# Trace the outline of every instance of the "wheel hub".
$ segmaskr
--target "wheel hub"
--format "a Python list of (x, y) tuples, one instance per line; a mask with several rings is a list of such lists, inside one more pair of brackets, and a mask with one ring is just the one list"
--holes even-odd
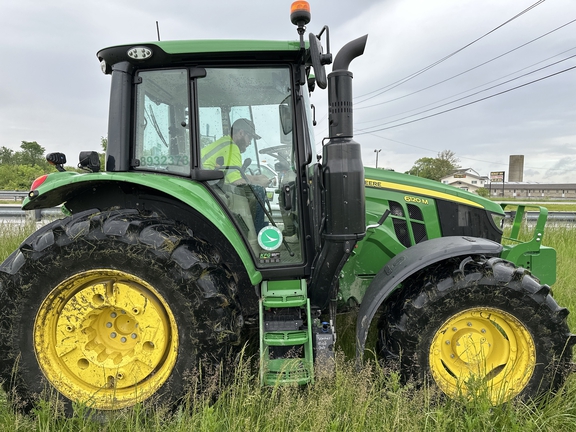
[(511, 399), (521, 392), (531, 378), (536, 362), (536, 351), (534, 341), (525, 326), (511, 314), (495, 308), (473, 308), (455, 314), (444, 323), (435, 334), (430, 347), (429, 360), (430, 369), (436, 382), (445, 393), (451, 396), (481, 394), (486, 394), (493, 404), (497, 404)]
[(166, 302), (154, 288), (134, 275), (114, 270), (92, 270), (72, 277), (61, 283), (46, 297), (37, 314), (34, 331), (34, 345), (39, 365), (50, 382), (63, 394), (71, 400), (83, 401), (98, 409), (116, 409), (132, 405), (147, 398), (156, 392), (169, 377), (177, 359), (178, 336), (175, 319)]
[(128, 314), (123, 310), (119, 310), (113, 307), (105, 307), (98, 312), (90, 315), (85, 321), (86, 326), (81, 330), (85, 333), (87, 341), (83, 348), (83, 352), (91, 361), (104, 367), (111, 366), (110, 361), (115, 365), (120, 366), (124, 366), (134, 359), (134, 351), (140, 342), (138, 337), (140, 333), (138, 322), (134, 317)]

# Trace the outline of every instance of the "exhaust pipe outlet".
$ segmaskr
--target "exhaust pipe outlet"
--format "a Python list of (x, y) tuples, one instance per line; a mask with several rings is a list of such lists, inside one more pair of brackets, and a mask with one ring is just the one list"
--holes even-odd
[(357, 57), (361, 56), (364, 52), (365, 47), (367, 40), (368, 34), (351, 41), (342, 47), (336, 56), (333, 65), (333, 71), (340, 70), (348, 70), (350, 65), (351, 61)]
[(328, 76), (329, 127), (329, 137), (353, 137), (353, 113), (352, 90), (352, 82), (353, 74), (348, 69), (350, 64), (353, 59), (363, 54), (367, 39), (367, 34), (346, 44), (337, 54), (333, 64), (333, 70)]

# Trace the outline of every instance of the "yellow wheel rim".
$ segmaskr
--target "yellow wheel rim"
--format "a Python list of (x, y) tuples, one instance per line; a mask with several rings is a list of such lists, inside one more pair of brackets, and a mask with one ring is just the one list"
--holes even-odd
[(83, 402), (96, 409), (104, 410), (117, 409), (131, 406), (152, 396), (168, 379), (176, 362), (178, 346), (178, 334), (175, 319), (167, 303), (153, 287), (134, 275), (114, 270), (92, 270), (71, 277), (56, 287), (41, 304), (34, 325), (33, 339), (36, 356), (41, 369), (49, 381), (58, 391), (71, 400)]
[(429, 363), (433, 378), (442, 390), (451, 397), (462, 395), (470, 396), (484, 394), (495, 405), (509, 400), (518, 395), (530, 380), (536, 363), (536, 349), (533, 339), (525, 326), (511, 314), (495, 308), (473, 308), (461, 312), (448, 319), (434, 335), (430, 348)]

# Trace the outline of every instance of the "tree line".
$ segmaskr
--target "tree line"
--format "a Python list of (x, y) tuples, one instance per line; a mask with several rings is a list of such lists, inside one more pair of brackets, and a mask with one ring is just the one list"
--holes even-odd
[(29, 190), (31, 184), (36, 178), (48, 173), (57, 171), (54, 167), (47, 162), (44, 156), (45, 148), (41, 146), (35, 141), (22, 141), (19, 152), (3, 146), (0, 149), (0, 190), (11, 190), (24, 191)]

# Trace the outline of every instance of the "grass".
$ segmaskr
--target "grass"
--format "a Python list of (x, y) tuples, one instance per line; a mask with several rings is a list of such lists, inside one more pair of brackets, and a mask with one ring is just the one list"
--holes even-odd
[[(0, 395), (0, 431), (190, 431), (370, 431), (555, 431), (576, 431), (576, 375), (569, 378), (561, 392), (538, 402), (513, 402), (492, 408), (487, 399), (479, 396), (469, 400), (451, 400), (444, 397), (432, 386), (401, 385), (397, 371), (369, 361), (359, 372), (351, 361), (339, 351), (335, 376), (317, 380), (314, 384), (302, 387), (260, 387), (253, 358), (243, 358), (231, 367), (235, 369), (232, 383), (221, 386), (216, 378), (211, 392), (190, 395), (190, 399), (174, 410), (143, 404), (133, 408), (98, 416), (91, 414), (83, 405), (76, 405), (73, 417), (64, 417), (55, 398), (42, 401), (32, 413), (24, 415), (13, 410), (4, 395)], [(555, 298), (562, 305), (576, 311), (576, 277), (571, 267), (576, 258), (576, 230), (565, 228), (547, 230), (545, 244), (555, 247), (558, 252), (558, 279), (553, 288)], [(0, 227), (0, 260), (5, 259), (34, 227), (17, 227), (5, 225)], [(576, 313), (568, 317), (570, 327), (576, 331)]]
[(29, 235), (34, 232), (36, 228), (36, 224), (27, 224), (25, 225), (19, 224), (1, 223), (0, 221), (0, 237), (1, 241), (0, 246), (0, 262), (3, 262), (13, 251), (17, 249), (20, 243)]

